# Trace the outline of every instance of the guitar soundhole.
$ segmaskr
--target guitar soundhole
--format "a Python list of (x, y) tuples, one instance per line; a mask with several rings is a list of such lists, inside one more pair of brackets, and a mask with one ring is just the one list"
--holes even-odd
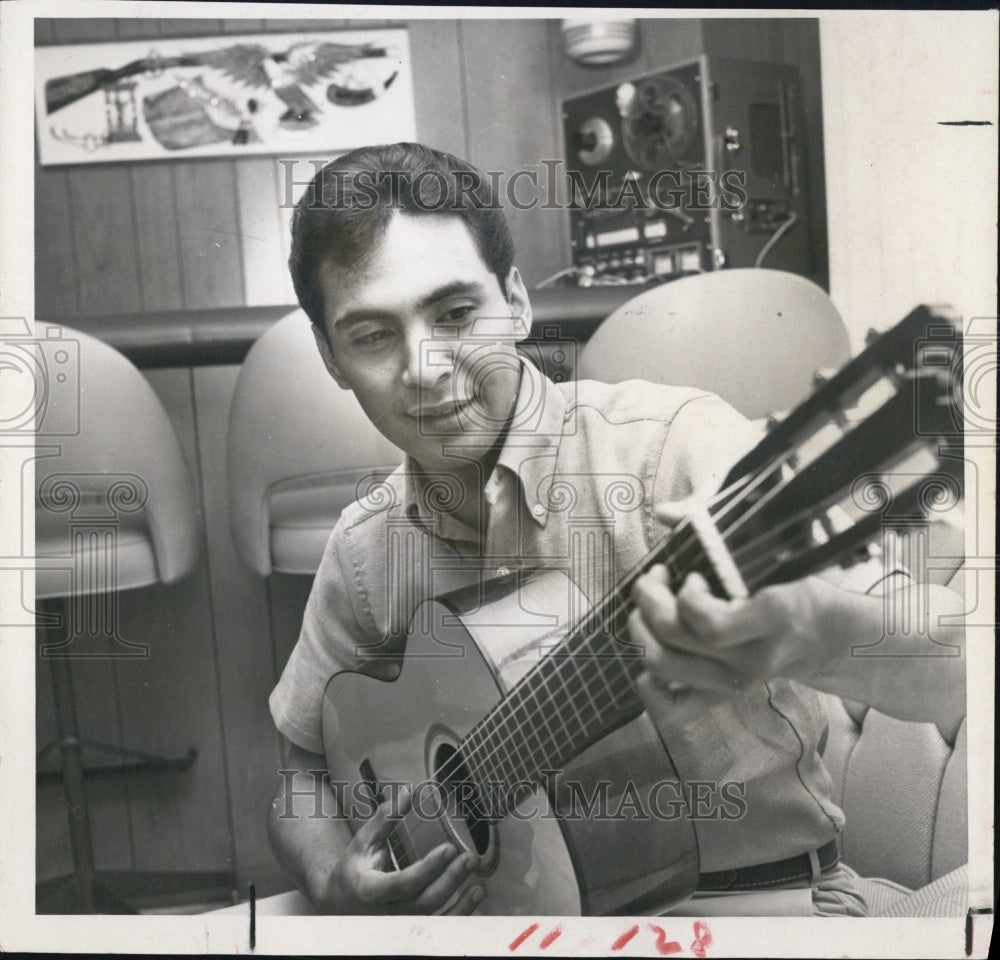
[(448, 793), (457, 814), (465, 823), (475, 852), (481, 857), (485, 857), (489, 851), (492, 832), (489, 816), (488, 798), (483, 797), (477, 785), (469, 774), (461, 755), (451, 743), (438, 745), (433, 758), (434, 778)]

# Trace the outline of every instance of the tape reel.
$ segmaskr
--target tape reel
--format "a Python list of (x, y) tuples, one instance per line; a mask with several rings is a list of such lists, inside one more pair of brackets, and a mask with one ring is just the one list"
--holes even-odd
[(622, 142), (628, 156), (637, 167), (648, 172), (667, 168), (689, 159), (698, 142), (700, 123), (698, 106), (689, 88), (672, 76), (659, 75), (642, 79), (636, 83), (624, 83), (616, 90), (616, 103), (622, 119)]
[(594, 166), (604, 161), (610, 154), (615, 142), (615, 134), (608, 122), (600, 117), (590, 117), (580, 125), (575, 138), (577, 158), (587, 166)]

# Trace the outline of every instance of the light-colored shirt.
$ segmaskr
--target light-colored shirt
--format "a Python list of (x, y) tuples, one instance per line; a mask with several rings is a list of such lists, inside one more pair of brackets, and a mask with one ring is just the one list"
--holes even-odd
[[(731, 466), (761, 438), (759, 429), (714, 395), (696, 389), (665, 387), (634, 380), (613, 386), (586, 380), (554, 384), (525, 363), (512, 424), (494, 469), (484, 483), (482, 537), (447, 511), (459, 494), (448, 474), (425, 474), (409, 459), (384, 482), (374, 482), (342, 516), (330, 538), (307, 605), (300, 638), (269, 701), (279, 731), (307, 751), (322, 753), (322, 701), (326, 683), (337, 671), (362, 669), (389, 678), (405, 644), (405, 628), (420, 601), (485, 577), (504, 576), (518, 568), (556, 568), (566, 572), (589, 602), (595, 602), (646, 555), (665, 533), (654, 514), (654, 504), (717, 491)], [(763, 682), (735, 702), (713, 707), (693, 721), (659, 729), (682, 782), (740, 783), (746, 810), (740, 818), (696, 820), (702, 873), (784, 859), (822, 846), (840, 832), (844, 815), (831, 799), (831, 783), (817, 750), (827, 724), (819, 696), (812, 689), (786, 679)], [(881, 577), (881, 563), (830, 575), (852, 589), (869, 588)], [(490, 651), (498, 663), (510, 650)], [(448, 662), (441, 662), (442, 680), (447, 683)], [(508, 682), (524, 672), (512, 668)]]

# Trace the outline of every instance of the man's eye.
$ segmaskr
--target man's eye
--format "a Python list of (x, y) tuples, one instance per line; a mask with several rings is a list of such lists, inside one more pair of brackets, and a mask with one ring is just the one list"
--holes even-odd
[(368, 346), (372, 346), (381, 344), (392, 336), (392, 331), (388, 330), (378, 330), (362, 336), (357, 337), (353, 341), (354, 345), (363, 347)]
[(438, 318), (438, 323), (445, 325), (458, 325), (470, 319), (474, 309), (472, 305), (468, 305), (451, 309)]

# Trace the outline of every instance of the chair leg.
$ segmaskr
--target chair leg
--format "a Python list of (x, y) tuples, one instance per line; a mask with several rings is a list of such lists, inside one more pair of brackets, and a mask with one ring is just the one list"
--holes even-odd
[(51, 658), (50, 663), (60, 751), (62, 756), (63, 784), (68, 807), (70, 835), (77, 901), (81, 912), (89, 913), (94, 911), (94, 865), (88, 812), (83, 785), (83, 762), (76, 717), (75, 701), (69, 662), (60, 658)]
[[(84, 744), (79, 735), (73, 681), (68, 657), (48, 657), (56, 712), (57, 742), (61, 756), (61, 778), (68, 807), (73, 874), (40, 883), (36, 886), (36, 914), (133, 914), (139, 912), (126, 900), (139, 899), (182, 901), (195, 892), (207, 900), (236, 902), (236, 878), (231, 872), (217, 871), (177, 872), (121, 871), (97, 872), (95, 867), (84, 781), (89, 774), (100, 776), (113, 768), (105, 767), (90, 772), (84, 767), (82, 749)], [(139, 758), (137, 762), (123, 768), (120, 772), (133, 772), (139, 769), (187, 769), (197, 755), (194, 750), (181, 760), (166, 760), (148, 755), (122, 751), (123, 756)], [(60, 600), (42, 602), (42, 611), (60, 614)]]

